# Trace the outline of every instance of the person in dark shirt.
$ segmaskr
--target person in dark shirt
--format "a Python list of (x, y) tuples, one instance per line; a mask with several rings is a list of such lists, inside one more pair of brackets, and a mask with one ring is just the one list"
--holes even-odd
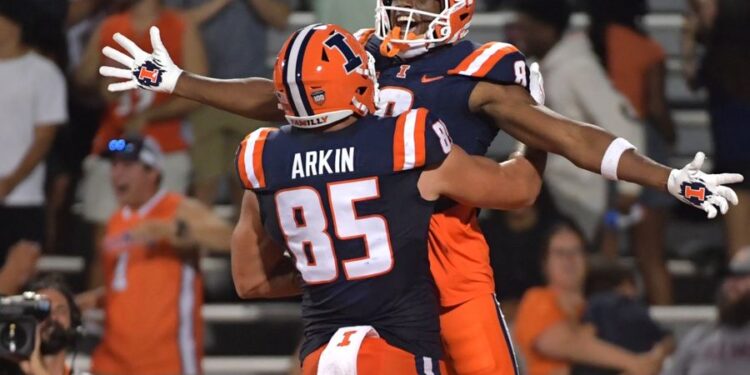
[[(658, 351), (665, 354), (672, 352), (674, 348), (674, 341), (670, 333), (662, 328), (650, 317), (648, 307), (639, 301), (636, 281), (632, 271), (616, 262), (608, 259), (600, 258), (594, 258), (590, 263), (590, 272), (587, 282), (587, 291), (589, 295), (583, 321), (594, 326), (598, 338), (602, 340), (636, 353), (647, 353), (653, 351)], [(581, 366), (575, 366), (571, 372), (575, 375), (613, 375), (621, 373), (615, 370)]]

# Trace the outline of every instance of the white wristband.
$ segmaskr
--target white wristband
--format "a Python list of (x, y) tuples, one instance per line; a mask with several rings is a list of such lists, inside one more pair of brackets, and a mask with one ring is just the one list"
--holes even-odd
[(637, 148), (623, 138), (617, 138), (608, 146), (601, 163), (601, 175), (611, 180), (618, 180), (617, 172), (621, 156), (625, 151)]

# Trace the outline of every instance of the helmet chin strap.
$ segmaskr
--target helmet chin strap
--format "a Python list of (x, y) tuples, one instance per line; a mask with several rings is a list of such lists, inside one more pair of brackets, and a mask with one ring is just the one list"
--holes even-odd
[(285, 116), (290, 125), (302, 129), (312, 129), (325, 127), (338, 122), (354, 114), (354, 110), (340, 110), (323, 113), (317, 115), (300, 117), (292, 116)]
[[(397, 26), (393, 28), (391, 32), (385, 37), (380, 46), (380, 52), (384, 57), (392, 58), (396, 56), (406, 59), (414, 58), (427, 52), (428, 50), (427, 43), (417, 43), (413, 44), (406, 42), (393, 42), (393, 39), (401, 39), (401, 28)], [(419, 37), (412, 32), (409, 32), (405, 39), (416, 39)]]
[(424, 45), (416, 46), (406, 50), (399, 53), (398, 56), (403, 59), (409, 59), (417, 57), (426, 53), (430, 50), (429, 49), (425, 43)]

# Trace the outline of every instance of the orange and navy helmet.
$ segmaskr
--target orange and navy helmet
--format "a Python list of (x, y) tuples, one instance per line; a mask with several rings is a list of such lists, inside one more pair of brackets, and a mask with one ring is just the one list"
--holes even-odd
[(335, 25), (314, 24), (296, 31), (286, 42), (279, 53), (274, 70), (274, 83), (278, 99), (289, 123), (296, 127), (309, 129), (331, 125), (352, 116), (362, 116), (375, 112), (376, 83), (373, 62), (361, 44), (347, 30)]
[[(378, 0), (376, 11), (376, 35), (383, 41), (381, 45), (381, 53), (389, 57), (398, 55), (405, 58), (415, 57), (435, 47), (447, 44), (453, 44), (465, 37), (467, 33), (476, 8), (476, 0), (437, 0), (442, 2), (441, 13), (435, 13), (410, 7), (392, 5), (394, 0)], [(416, 22), (429, 22), (426, 32), (420, 36), (412, 31)]]

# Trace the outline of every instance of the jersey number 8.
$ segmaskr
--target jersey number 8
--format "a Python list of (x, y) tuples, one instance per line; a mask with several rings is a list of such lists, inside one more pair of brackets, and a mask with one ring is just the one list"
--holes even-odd
[[(295, 257), (296, 265), (306, 283), (317, 284), (333, 282), (339, 277), (339, 267), (332, 239), (328, 231), (328, 222), (323, 205), (323, 201), (318, 191), (310, 187), (300, 187), (278, 192), (275, 197), (278, 219), (289, 249)], [(363, 239), (365, 247), (365, 257), (343, 260), (342, 265), (347, 280), (354, 280), (368, 278), (388, 273), (393, 268), (393, 255), (387, 222), (384, 217), (377, 215), (359, 217), (354, 206), (358, 202), (376, 199), (380, 197), (377, 177), (332, 183), (327, 184), (330, 208), (333, 217), (334, 233), (339, 240)]]

